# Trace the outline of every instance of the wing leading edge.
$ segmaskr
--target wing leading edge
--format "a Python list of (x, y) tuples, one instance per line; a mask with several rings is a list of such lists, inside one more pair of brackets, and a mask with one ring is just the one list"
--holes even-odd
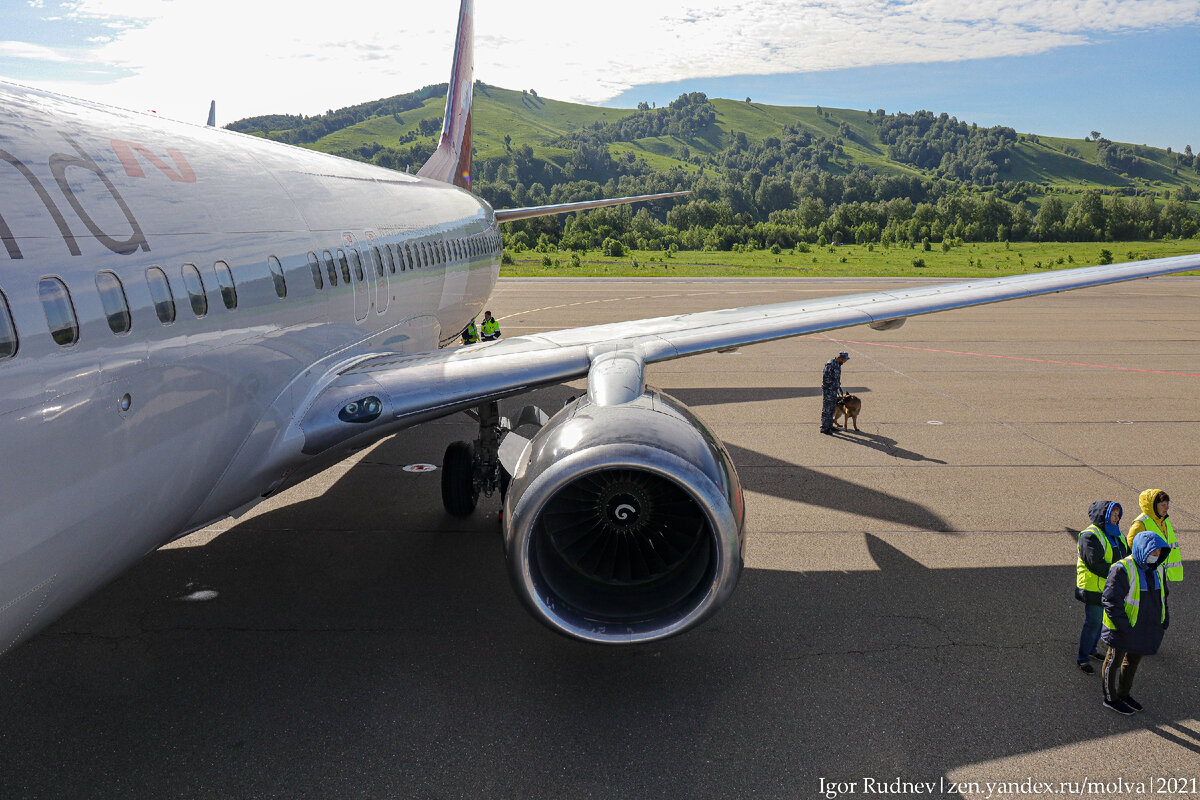
[[(883, 327), (911, 316), (1200, 269), (1200, 254), (1187, 256), (1007, 277), (678, 315), (550, 332), (413, 356), (377, 355), (359, 359), (330, 376), (325, 386), (310, 396), (311, 402), (296, 415), (305, 454), (315, 455), (346, 444), (357, 445), (395, 430), (493, 400), (585, 376), (596, 358), (606, 353), (627, 352), (646, 364), (713, 351), (865, 324)], [(383, 412), (370, 426), (353, 426), (340, 421), (337, 414), (345, 405), (368, 396), (382, 400)]]

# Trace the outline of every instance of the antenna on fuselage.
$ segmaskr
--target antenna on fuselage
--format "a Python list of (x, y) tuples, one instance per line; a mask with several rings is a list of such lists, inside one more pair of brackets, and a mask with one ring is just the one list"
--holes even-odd
[(207, 126), (216, 127), (216, 105), (215, 100), (211, 101), (207, 122)]

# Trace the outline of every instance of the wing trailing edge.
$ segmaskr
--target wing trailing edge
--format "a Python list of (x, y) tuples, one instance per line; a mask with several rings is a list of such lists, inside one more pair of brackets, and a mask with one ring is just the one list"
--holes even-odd
[(474, 23), (473, 0), (461, 0), (453, 68), (447, 94), (444, 119), (438, 148), (418, 172), (419, 176), (470, 189), (472, 129), (471, 114), (473, 98), (473, 29)]

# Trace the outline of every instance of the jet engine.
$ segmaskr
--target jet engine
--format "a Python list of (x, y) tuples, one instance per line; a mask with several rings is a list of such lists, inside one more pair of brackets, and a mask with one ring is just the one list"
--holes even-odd
[(645, 390), (639, 379), (625, 386), (624, 394), (603, 391), (603, 380), (550, 419), (517, 457), (505, 505), (505, 545), (514, 588), (535, 617), (565, 636), (596, 643), (622, 644), (653, 641), (686, 631), (713, 614), (733, 593), (742, 565), (744, 506), (740, 483), (725, 448), (682, 403), (658, 391)]

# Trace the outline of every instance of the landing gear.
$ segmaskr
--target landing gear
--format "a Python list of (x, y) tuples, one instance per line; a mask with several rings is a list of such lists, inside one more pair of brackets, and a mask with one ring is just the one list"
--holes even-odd
[(471, 445), (464, 441), (455, 441), (447, 449), (442, 464), (441, 487), (443, 503), (447, 512), (453, 516), (460, 517), (469, 516), (475, 509), (479, 492), (475, 487), (473, 478), (474, 466), (474, 459)]
[(480, 494), (489, 497), (499, 491), (501, 502), (506, 498), (511, 476), (501, 464), (501, 443), (507, 436), (513, 436), (506, 446), (520, 453), (521, 445), (527, 441), (520, 436), (512, 433), (513, 429), (526, 425), (541, 427), (547, 420), (546, 414), (534, 406), (527, 406), (522, 409), (514, 426), (507, 418), (500, 417), (498, 402), (493, 401), (467, 412), (479, 422), (479, 432), (474, 442), (456, 441), (447, 448), (443, 461), (441, 482), (443, 505), (448, 513), (457, 517), (467, 517), (475, 510)]
[(457, 517), (467, 517), (475, 510), (480, 494), (491, 497), (498, 489), (503, 499), (507, 489), (508, 479), (499, 460), (499, 443), (507, 429), (507, 420), (500, 418), (498, 403), (493, 401), (469, 413), (479, 421), (479, 433), (474, 442), (456, 441), (449, 445), (444, 456), (441, 482), (443, 505), (448, 513)]

